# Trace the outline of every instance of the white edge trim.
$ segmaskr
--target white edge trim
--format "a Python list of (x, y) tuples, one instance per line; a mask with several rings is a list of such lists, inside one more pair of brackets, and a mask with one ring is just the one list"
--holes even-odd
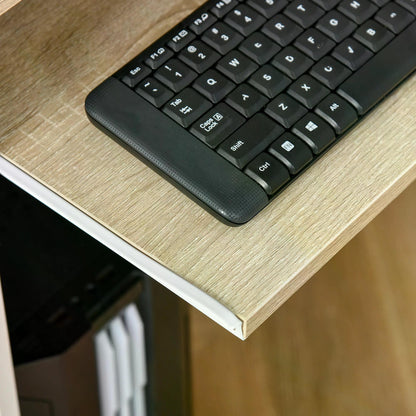
[(144, 254), (87, 215), (29, 175), (0, 155), (0, 173), (16, 185), (62, 216), (116, 253), (174, 293), (239, 338), (244, 341), (242, 321), (232, 312), (218, 301), (211, 297), (203, 291), (170, 270)]

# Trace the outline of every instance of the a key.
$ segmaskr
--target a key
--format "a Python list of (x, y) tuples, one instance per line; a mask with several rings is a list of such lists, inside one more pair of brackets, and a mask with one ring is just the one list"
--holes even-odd
[(288, 4), (288, 0), (248, 0), (247, 2), (248, 4), (267, 18), (270, 18), (279, 12)]
[(133, 89), (137, 84), (151, 73), (151, 70), (140, 62), (132, 62), (126, 69), (125, 73), (122, 77), (122, 81), (127, 85)]
[(313, 155), (309, 147), (301, 140), (293, 134), (289, 132), (285, 132), (276, 140), (272, 144), (268, 149), (269, 153), (281, 161), (288, 169), (292, 176), (296, 174), (312, 161)]
[(349, 68), (354, 71), (360, 67), (373, 56), (373, 53), (355, 40), (348, 38), (335, 48), (332, 54), (334, 57), (344, 64)]
[(335, 7), (341, 0), (313, 0), (316, 4), (325, 10), (328, 11)]
[(335, 134), (332, 128), (318, 116), (312, 113), (308, 113), (294, 125), (292, 131), (306, 143), (312, 150), (313, 154), (319, 154), (335, 140)]
[(261, 33), (259, 32), (255, 32), (249, 37), (240, 44), (239, 49), (250, 58), (256, 62), (257, 64), (262, 65), (269, 61), (275, 54), (281, 50), (281, 47)]
[(373, 3), (380, 7), (382, 7), (390, 1), (392, 0), (371, 0)]
[(216, 16), (219, 18), (223, 17), (236, 6), (238, 5), (238, 1), (236, 0), (219, 0), (215, 3), (214, 7), (211, 8), (211, 12)]
[[(370, 109), (416, 68), (416, 42), (409, 42), (409, 39), (416, 39), (416, 23), (413, 23), (381, 50), (369, 61), (348, 79), (341, 84), (337, 91), (338, 93), (357, 109), (359, 115), (365, 114)], [(388, 67), (389, 71), (381, 70)], [(400, 61), (400, 65), (396, 64)]]
[(295, 79), (306, 71), (313, 65), (313, 61), (302, 53), (293, 47), (289, 46), (284, 49), (276, 55), (271, 64), (293, 79)]
[(220, 55), (207, 45), (200, 41), (197, 40), (192, 42), (185, 48), (182, 51), (179, 55), (179, 58), (185, 63), (193, 69), (199, 73), (203, 72), (215, 63), (220, 57)]
[(200, 95), (194, 90), (190, 88), (187, 88), (181, 92), (170, 100), (163, 108), (163, 111), (170, 117), (184, 127), (188, 127), (211, 107), (213, 107), (211, 103)]
[(175, 92), (179, 92), (179, 91), (187, 86), (196, 78), (197, 78), (197, 74), (184, 64), (176, 59), (171, 59), (161, 66), (154, 74), (155, 78), (162, 82), (171, 89)]
[(324, 15), (324, 10), (323, 10), (315, 4), (308, 0), (296, 0), (291, 2), (289, 6), (285, 9), (284, 13), (293, 20), (304, 28), (307, 28), (317, 21), (321, 17)]
[(267, 194), (272, 195), (276, 193), (284, 184), (290, 180), (290, 176), (286, 167), (279, 161), (267, 153), (261, 153), (251, 162), (247, 166), (244, 172), (263, 187)]
[(193, 40), (196, 38), (195, 34), (186, 29), (183, 29), (179, 31), (174, 35), (173, 35), (168, 43), (168, 46), (172, 48), (175, 52), (179, 51)]
[(335, 10), (333, 10), (320, 19), (317, 24), (317, 28), (337, 42), (340, 42), (351, 34), (357, 27), (357, 25), (345, 16), (339, 12)]
[(263, 94), (270, 98), (274, 98), (278, 94), (284, 90), (291, 82), (290, 78), (289, 78), (282, 73), (276, 69), (269, 65), (264, 65), (257, 71), (252, 75), (248, 81), (251, 85), (258, 89)]
[(214, 15), (209, 12), (202, 12), (199, 16), (194, 19), (190, 26), (190, 29), (198, 35), (202, 33), (209, 27), (217, 21), (217, 19)]
[(331, 57), (326, 56), (311, 68), (310, 74), (321, 82), (329, 88), (334, 89), (349, 76), (353, 73), (338, 61)]
[(359, 41), (367, 47), (374, 52), (377, 52), (384, 47), (387, 43), (391, 41), (394, 37), (393, 33), (388, 30), (380, 24), (372, 20), (370, 20), (361, 25), (360, 28), (354, 33), (354, 38)]
[(262, 27), (261, 31), (277, 43), (282, 46), (286, 46), (290, 43), (302, 32), (302, 28), (287, 17), (281, 14), (279, 14), (271, 19)]
[(216, 68), (237, 83), (240, 83), (249, 77), (259, 66), (256, 64), (247, 57), (238, 51), (232, 51), (225, 56), (219, 61)]
[(147, 57), (145, 60), (146, 64), (150, 66), (152, 69), (156, 69), (173, 56), (173, 51), (166, 47), (159, 47), (147, 55)]
[(241, 169), (257, 155), (264, 150), (279, 136), (283, 133), (283, 128), (263, 114), (258, 113), (244, 124), (226, 140), (219, 145), (217, 152), (237, 167)]
[(270, 102), (265, 109), (266, 114), (267, 114), (285, 127), (289, 128), (304, 115), (307, 113), (307, 109), (294, 99), (286, 94), (281, 94)]
[(227, 25), (221, 22), (215, 24), (206, 31), (202, 37), (202, 40), (219, 52), (224, 55), (237, 46), (243, 39), (241, 35)]
[(227, 23), (242, 34), (242, 35), (247, 36), (254, 32), (261, 26), (265, 23), (266, 19), (249, 7), (241, 4), (234, 9), (228, 13), (224, 20)]
[(172, 91), (156, 80), (152, 78), (147, 78), (140, 83), (139, 83), (135, 90), (139, 94), (148, 101), (157, 107), (160, 107), (174, 95)]
[(315, 110), (315, 112), (332, 126), (335, 130), (337, 134), (341, 134), (346, 131), (349, 127), (357, 121), (358, 117), (354, 108), (346, 101), (337, 95), (335, 94), (329, 94), (323, 101), (319, 103)]
[(372, 3), (368, 0), (343, 0), (338, 7), (339, 12), (340, 11), (352, 20), (357, 24), (361, 24), (372, 16), (373, 14), (377, 12), (378, 8)]
[(253, 88), (246, 84), (241, 84), (233, 91), (228, 95), (225, 102), (238, 111), (246, 117), (250, 117), (260, 110), (263, 107), (268, 103), (268, 99)]
[(311, 58), (315, 60), (318, 60), (328, 53), (335, 45), (335, 43), (319, 31), (313, 28), (306, 31), (300, 36), (296, 39), (295, 46)]
[(393, 32), (397, 34), (399, 33), (412, 22), (415, 18), (412, 14), (398, 5), (393, 3), (389, 3), (380, 10), (375, 16), (375, 20), (376, 20)]
[(310, 76), (308, 75), (303, 75), (290, 86), (287, 92), (305, 106), (310, 109), (311, 109), (320, 101), (327, 95), (331, 92), (321, 84)]
[(193, 87), (199, 92), (213, 102), (217, 103), (222, 100), (225, 96), (235, 88), (235, 84), (216, 70), (210, 69), (203, 74), (194, 82)]
[(216, 147), (232, 133), (245, 122), (244, 118), (224, 103), (221, 103), (211, 109), (193, 124), (190, 130), (193, 134), (205, 143), (212, 148)]

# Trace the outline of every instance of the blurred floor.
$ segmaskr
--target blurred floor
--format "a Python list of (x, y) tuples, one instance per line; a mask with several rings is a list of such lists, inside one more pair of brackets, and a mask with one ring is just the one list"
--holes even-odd
[(414, 183), (339, 253), (259, 329), (243, 343), (195, 310), (191, 310), (191, 338), (193, 401), (194, 416), (315, 416), (365, 416), (416, 416), (416, 183)]

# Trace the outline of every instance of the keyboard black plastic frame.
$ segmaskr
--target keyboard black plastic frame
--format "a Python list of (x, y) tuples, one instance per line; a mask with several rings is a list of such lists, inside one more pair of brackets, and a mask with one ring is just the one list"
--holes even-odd
[[(313, 160), (301, 170), (284, 185), (273, 196), (267, 196), (261, 187), (251, 179), (247, 178), (252, 182), (265, 194), (268, 202), (258, 204), (258, 208), (249, 207), (246, 211), (240, 200), (228, 209), (216, 206), (202, 197), (200, 192), (195, 192), (182, 184), (163, 169), (153, 162), (129, 142), (121, 138), (112, 124), (111, 118), (103, 119), (100, 115), (99, 102), (92, 97), (100, 91), (109, 79), (117, 80), (127, 90), (133, 91), (121, 82), (121, 78), (126, 72), (126, 68), (131, 67), (132, 63), (140, 61), (144, 64), (145, 56), (162, 46), (166, 46), (169, 40), (182, 29), (188, 29), (192, 22), (204, 12), (209, 11), (218, 0), (210, 0), (198, 8), (187, 17), (146, 48), (91, 92), (86, 99), (85, 106), (87, 115), (92, 124), (114, 140), (136, 157), (182, 192), (208, 212), (223, 223), (229, 226), (241, 226), (250, 220), (267, 206), (298, 178), (319, 160), (343, 138), (366, 118), (379, 104), (402, 84), (413, 72), (404, 78), (390, 91), (370, 110), (366, 114), (359, 116), (357, 122), (355, 123), (319, 154), (314, 156)], [(172, 121), (168, 116), (148, 102), (142, 99), (145, 104), (159, 112), (161, 124), (165, 120)], [(196, 137), (192, 136), (195, 141), (199, 142), (212, 152), (216, 153), (200, 141)], [(191, 135), (187, 130), (178, 125), (182, 129)]]

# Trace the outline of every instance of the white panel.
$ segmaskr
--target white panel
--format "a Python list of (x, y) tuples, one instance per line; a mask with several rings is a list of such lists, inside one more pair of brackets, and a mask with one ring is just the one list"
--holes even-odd
[(134, 416), (146, 416), (145, 387), (147, 380), (146, 365), (145, 342), (144, 326), (142, 320), (135, 304), (131, 304), (125, 308), (123, 314), (124, 320), (129, 336), (130, 340), (132, 364), (133, 382), (133, 396)]
[(108, 328), (115, 351), (116, 363), (116, 368), (118, 379), (118, 383), (120, 402), (120, 416), (130, 416), (130, 404), (132, 401), (133, 393), (130, 352), (130, 343), (129, 338), (120, 317), (116, 317), (111, 321)]
[(117, 382), (116, 363), (115, 352), (105, 329), (95, 335), (95, 345), (98, 381), (100, 406), (101, 410), (101, 416), (116, 416), (119, 408)]

